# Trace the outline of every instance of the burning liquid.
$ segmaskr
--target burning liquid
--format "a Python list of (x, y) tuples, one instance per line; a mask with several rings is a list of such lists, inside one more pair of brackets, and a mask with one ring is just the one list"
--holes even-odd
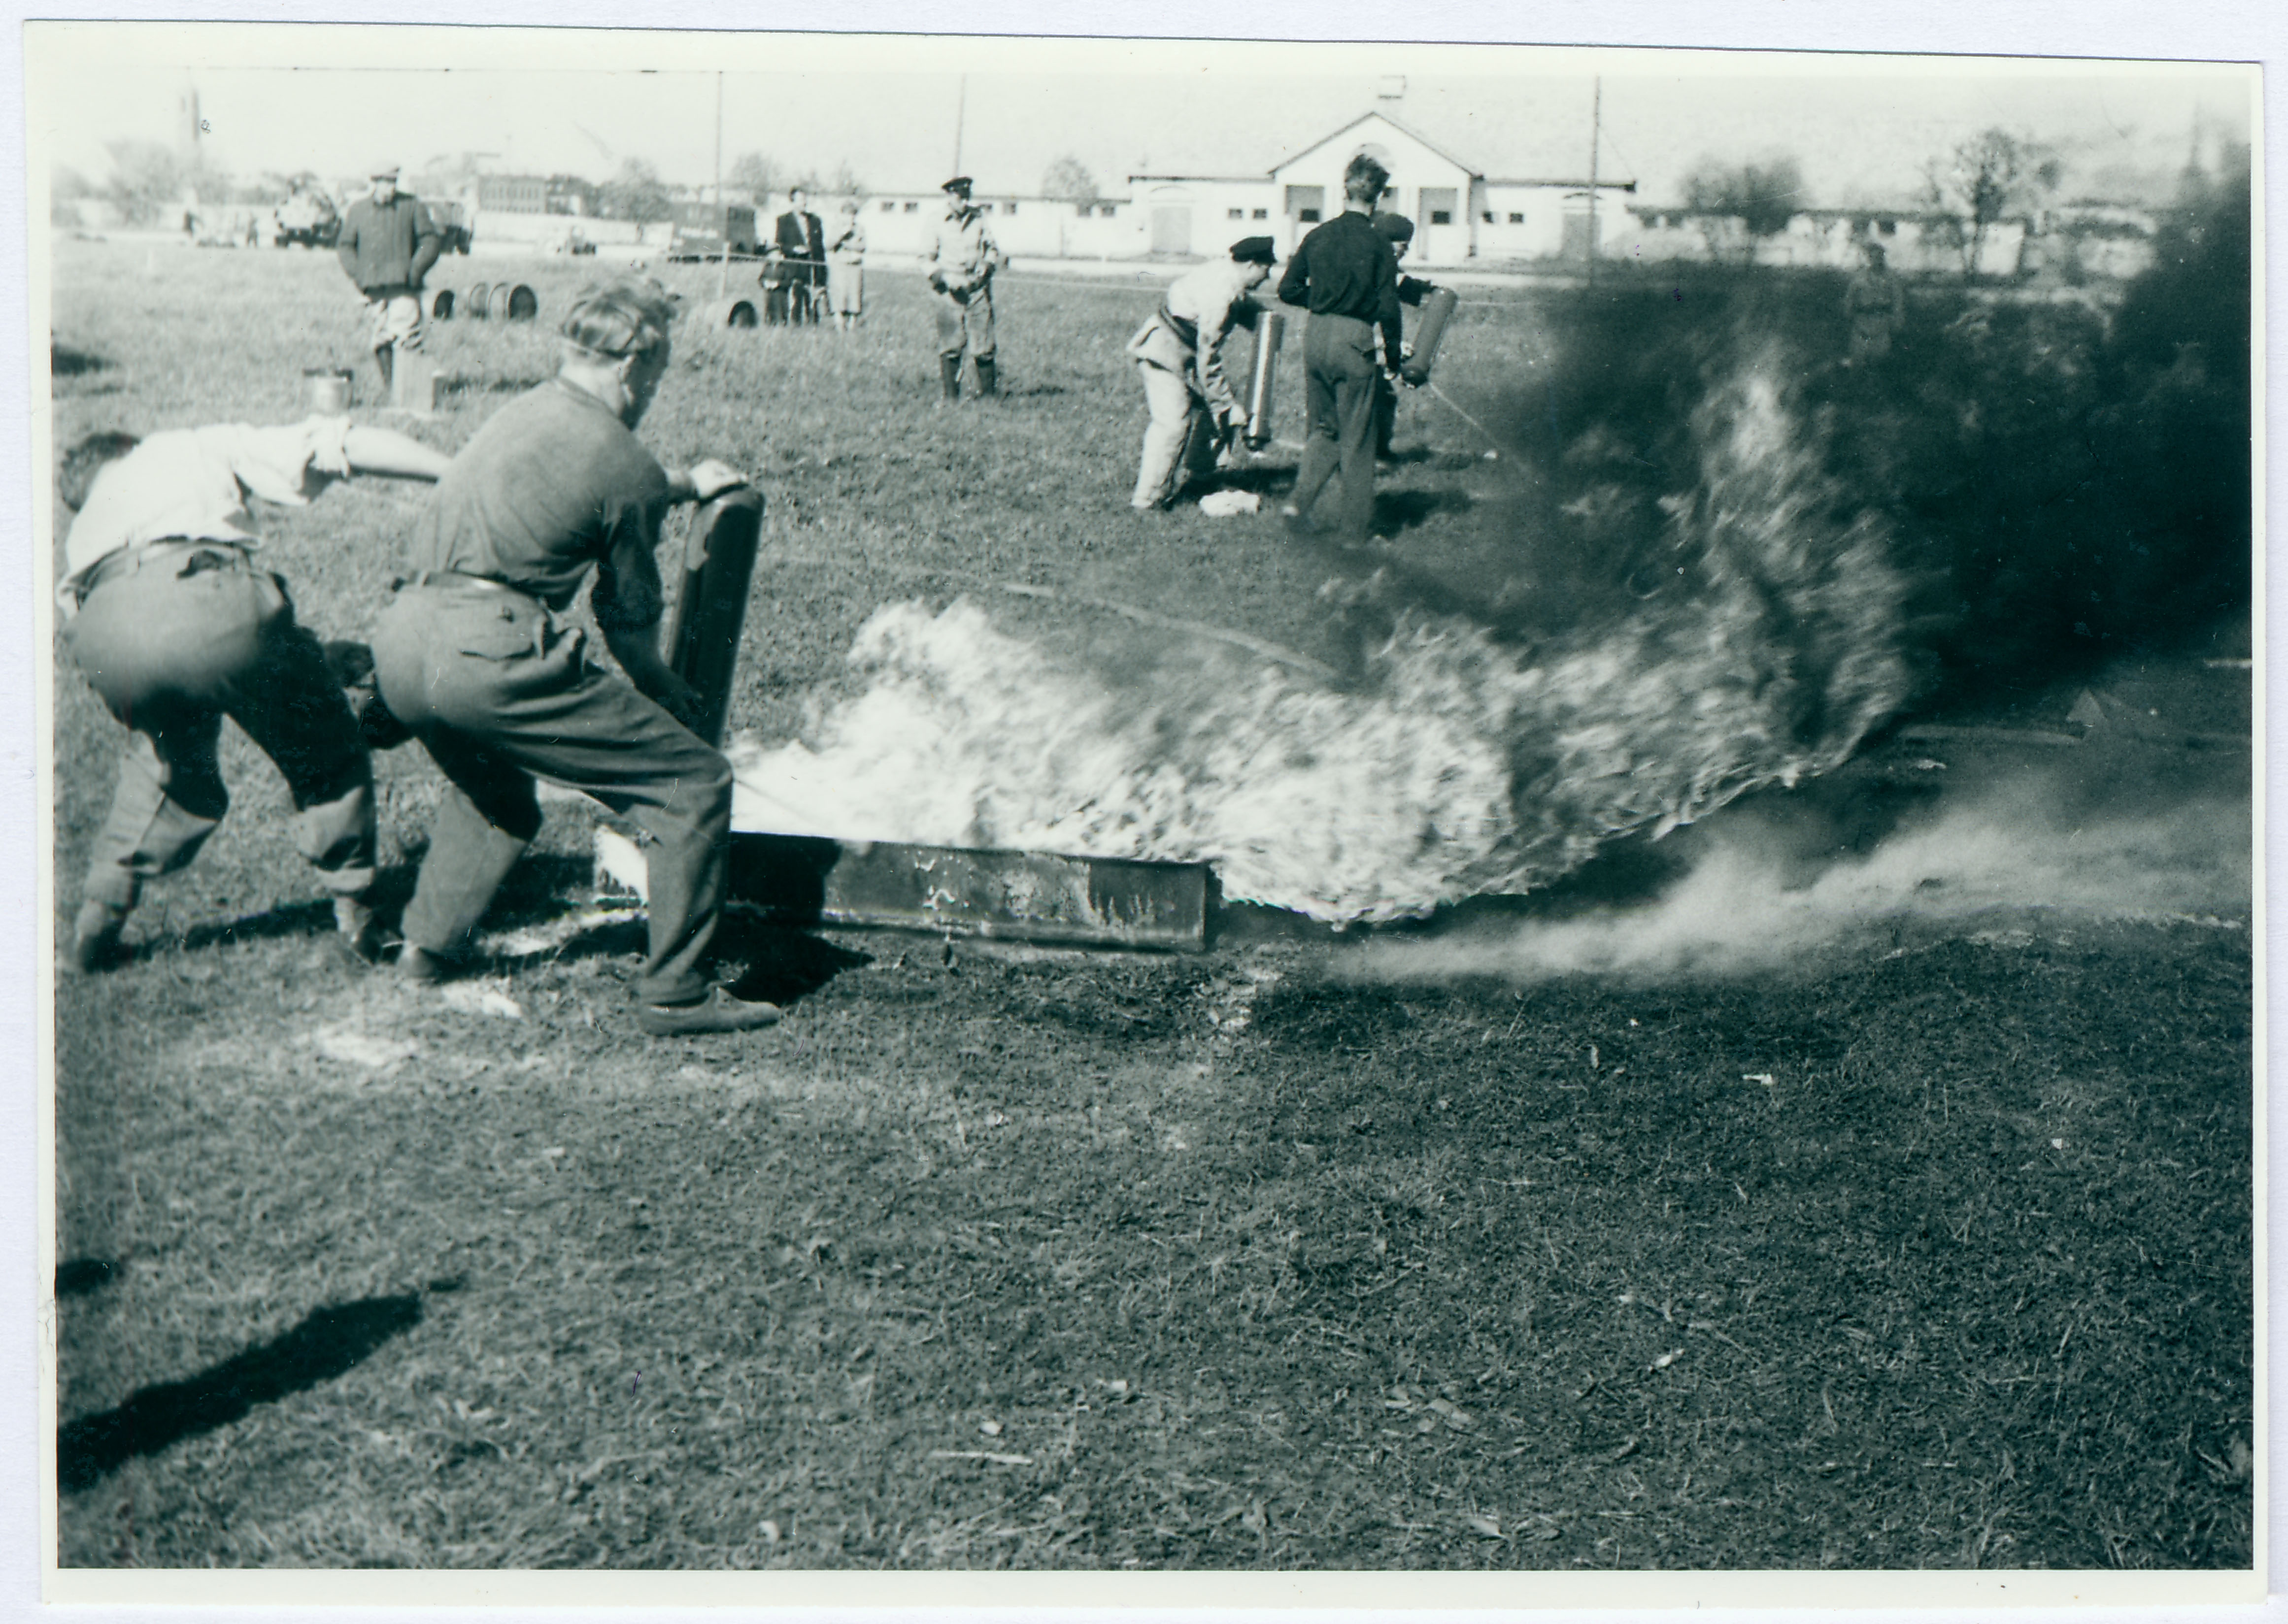
[(1903, 588), (1873, 520), (1847, 516), (1797, 438), (1770, 377), (1752, 370), (1705, 402), (1694, 424), (1702, 449), (1699, 488), (1667, 503), (1675, 579), (1625, 618), (1529, 649), (1508, 645), (1471, 621), (1404, 610), (1351, 691), (1222, 650), (1128, 678), (1067, 667), (998, 630), (965, 599), (934, 616), (915, 603), (885, 607), (862, 627), (849, 658), (870, 685), (820, 721), (813, 745), (734, 746), (738, 828), (1214, 863), (1226, 895), (1341, 923), (1408, 918), (1472, 895), (1525, 891), (1580, 866), (1614, 835), (1689, 822), (1753, 788), (1832, 768), (1907, 694), (1900, 627)]

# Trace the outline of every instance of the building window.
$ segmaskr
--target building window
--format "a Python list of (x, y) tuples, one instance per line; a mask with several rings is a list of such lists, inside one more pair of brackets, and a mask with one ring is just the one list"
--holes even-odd
[(1431, 211), (1430, 223), (1434, 226), (1446, 226), (1452, 224), (1452, 215), (1450, 210), (1434, 210)]
[(1496, 224), (1496, 216), (1491, 210), (1482, 212), (1482, 217), (1483, 223), (1490, 225)]
[(1227, 210), (1227, 218), (1234, 220), (1241, 220), (1246, 218), (1246, 211), (1240, 208), (1231, 208)]
[(1325, 199), (1323, 187), (1290, 185), (1284, 190), (1284, 208), (1287, 214), (1305, 223), (1315, 223), (1320, 220)]
[(1108, 204), (1099, 205), (1098, 213), (1100, 218), (1115, 218), (1116, 209), (1115, 205)]
[(1877, 222), (1878, 230), (1881, 235), (1895, 236), (1897, 231), (1897, 223), (1895, 219), (1881, 219)]
[(908, 201), (902, 204), (903, 212), (911, 213), (917, 211), (918, 202), (912, 201)]
[(1088, 202), (1079, 202), (1075, 205), (1075, 212), (1076, 217), (1082, 218), (1091, 218), (1094, 211), (1094, 206)]
[(1521, 225), (1525, 223), (1525, 217), (1523, 213), (1519, 211), (1510, 211), (1507, 216), (1507, 223), (1511, 225)]
[(1269, 211), (1267, 208), (1257, 208), (1251, 210), (1251, 218), (1258, 220), (1264, 220), (1268, 218)]
[(1307, 224), (1318, 223), (1321, 218), (1321, 211), (1315, 208), (1307, 208), (1299, 211), (1298, 218), (1300, 222)]
[(878, 207), (881, 212), (888, 213), (894, 212), (897, 208), (896, 202), (890, 200), (883, 200)]
[(1018, 212), (1018, 202), (1013, 200), (1005, 202), (1002, 206), (1002, 210), (1005, 215), (1013, 216)]

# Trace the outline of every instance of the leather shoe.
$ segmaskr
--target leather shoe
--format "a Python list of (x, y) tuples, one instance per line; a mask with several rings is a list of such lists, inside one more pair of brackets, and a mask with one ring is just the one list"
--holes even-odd
[(639, 1026), (649, 1035), (664, 1037), (743, 1031), (770, 1026), (781, 1020), (780, 1007), (767, 1002), (741, 1000), (718, 986), (705, 998), (695, 1003), (669, 1005), (640, 1004), (637, 1016)]
[(451, 961), (418, 947), (409, 941), (401, 947), (395, 968), (400, 978), (417, 986), (433, 986), (449, 979), (454, 972), (455, 967)]
[(99, 900), (91, 899), (83, 903), (75, 919), (70, 956), (75, 968), (85, 974), (107, 969), (118, 956), (121, 935), (128, 911)]

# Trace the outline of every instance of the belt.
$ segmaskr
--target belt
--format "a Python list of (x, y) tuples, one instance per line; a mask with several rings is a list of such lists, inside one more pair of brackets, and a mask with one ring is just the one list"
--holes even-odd
[(530, 597), (520, 589), (495, 579), (453, 570), (421, 571), (395, 583), (397, 589), (433, 587), (450, 588)]
[(77, 594), (82, 605), (99, 585), (166, 564), (175, 566), (172, 573), (179, 576), (216, 569), (246, 568), (251, 562), (242, 545), (211, 538), (169, 537), (138, 546), (119, 549), (102, 557), (82, 575)]

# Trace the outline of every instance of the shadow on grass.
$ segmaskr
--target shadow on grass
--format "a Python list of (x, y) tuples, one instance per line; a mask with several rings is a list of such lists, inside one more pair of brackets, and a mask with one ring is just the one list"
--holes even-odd
[(1378, 494), (1372, 527), (1377, 535), (1386, 535), (1420, 527), (1440, 514), (1466, 511), (1475, 504), (1468, 493), (1455, 488), (1433, 491), (1405, 491)]
[(107, 357), (60, 343), (52, 343), (52, 377), (74, 377), (112, 369), (115, 363)]
[(439, 399), (448, 400), (464, 398), (522, 393), (548, 380), (541, 376), (474, 377), (457, 375), (440, 376), (437, 385)]
[(89, 1257), (66, 1260), (57, 1264), (54, 1279), (54, 1295), (60, 1298), (87, 1295), (111, 1282), (119, 1273), (121, 1266), (115, 1260)]
[(58, 1431), (58, 1488), (63, 1493), (89, 1488), (136, 1456), (155, 1454), (185, 1438), (218, 1429), (243, 1417), (258, 1404), (274, 1402), (346, 1374), (423, 1317), (419, 1295), (407, 1294), (322, 1307), (278, 1338), (247, 1350), (186, 1380), (142, 1388), (114, 1409), (63, 1424)]

